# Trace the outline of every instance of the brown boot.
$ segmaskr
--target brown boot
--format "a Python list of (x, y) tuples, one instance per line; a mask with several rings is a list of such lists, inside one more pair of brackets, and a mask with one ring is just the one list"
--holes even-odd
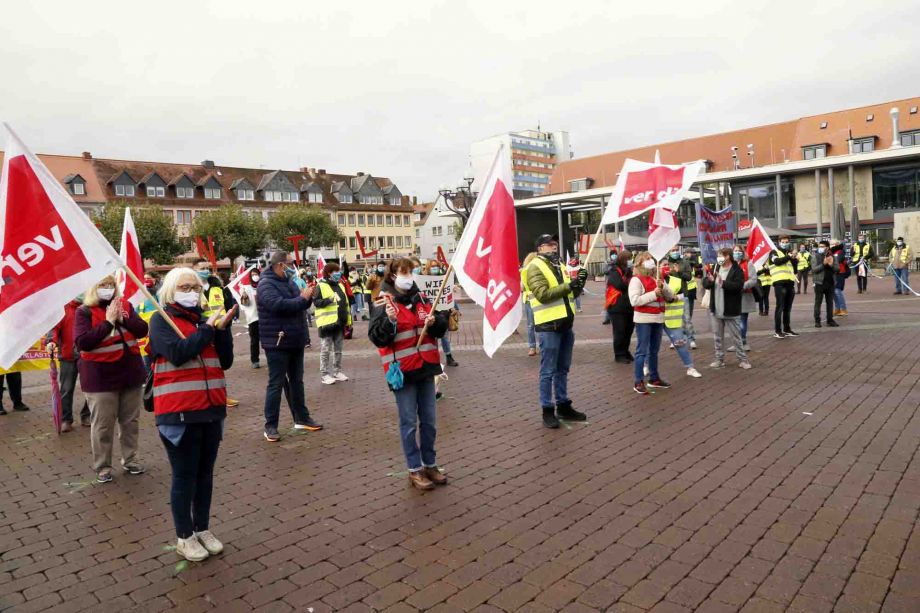
[(420, 490), (431, 490), (436, 486), (427, 478), (424, 468), (423, 470), (409, 473), (409, 479), (410, 485)]
[(436, 467), (427, 467), (423, 469), (424, 474), (433, 484), (438, 485), (446, 485), (448, 481), (447, 477)]

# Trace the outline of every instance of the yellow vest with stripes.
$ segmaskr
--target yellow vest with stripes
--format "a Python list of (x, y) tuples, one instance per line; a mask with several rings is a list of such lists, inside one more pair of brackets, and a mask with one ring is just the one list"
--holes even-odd
[[(574, 313), (570, 300), (573, 296), (571, 290), (564, 297), (545, 304), (538, 301), (535, 296), (531, 294), (530, 302), (534, 315), (534, 324), (539, 325), (567, 318), (569, 310)], [(531, 262), (530, 267), (536, 266), (545, 277), (550, 289), (558, 287), (560, 283), (550, 267), (542, 258), (538, 257)], [(565, 264), (560, 264), (561, 273), (564, 280), (568, 278), (568, 272)]]
[(800, 252), (797, 256), (798, 267), (798, 271), (800, 272), (809, 268), (810, 264), (810, 253), (806, 251), (804, 252)]
[[(666, 302), (665, 305), (664, 322), (666, 327), (673, 329), (682, 328), (683, 324), (684, 302), (684, 297), (682, 296), (673, 302)], [(676, 296), (680, 294), (681, 284), (681, 279), (675, 275), (671, 275), (668, 280), (668, 284), (672, 291)]]
[(522, 294), (522, 301), (526, 303), (531, 300), (532, 295), (527, 284), (527, 271), (529, 267), (525, 267), (520, 270), (520, 274), (523, 291)]
[(851, 261), (857, 261), (861, 258), (863, 259), (867, 259), (869, 253), (870, 245), (867, 243), (860, 245), (857, 243), (852, 246), (852, 254)]
[[(775, 265), (771, 263), (769, 267), (772, 280), (771, 284), (777, 282), (786, 281), (795, 282), (795, 274), (792, 262), (791, 260), (782, 265)], [(782, 257), (786, 257), (787, 254), (779, 250), (775, 250), (773, 254)]]
[(215, 314), (224, 313), (224, 297), (222, 288), (218, 287), (210, 287), (206, 292), (207, 306), (203, 314), (205, 319), (206, 319)]
[[(338, 304), (340, 299), (338, 295), (325, 280), (320, 280), (317, 285), (320, 290), (320, 297), (323, 299), (333, 299), (333, 302), (324, 307), (315, 308), (316, 327), (321, 328), (327, 326), (336, 324), (338, 317)], [(346, 325), (352, 325), (351, 315), (349, 310)]]

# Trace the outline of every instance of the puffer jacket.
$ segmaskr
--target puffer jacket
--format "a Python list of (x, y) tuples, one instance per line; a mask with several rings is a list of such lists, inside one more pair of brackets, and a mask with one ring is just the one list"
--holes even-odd
[(268, 268), (262, 274), (257, 288), (260, 341), (263, 348), (267, 350), (289, 350), (302, 349), (306, 341), (306, 325), (304, 313), (311, 305), (312, 299), (303, 298), (294, 282), (278, 276)]
[(527, 285), (531, 292), (538, 301), (544, 304), (561, 299), (572, 291), (572, 300), (566, 302), (567, 318), (536, 325), (534, 330), (542, 332), (566, 331), (572, 327), (574, 320), (574, 313), (572, 309), (575, 297), (581, 295), (581, 290), (572, 290), (569, 278), (563, 278), (560, 266), (551, 262), (548, 258), (538, 255), (553, 271), (559, 284), (553, 288), (549, 288), (549, 282), (537, 266), (532, 263), (527, 270)]

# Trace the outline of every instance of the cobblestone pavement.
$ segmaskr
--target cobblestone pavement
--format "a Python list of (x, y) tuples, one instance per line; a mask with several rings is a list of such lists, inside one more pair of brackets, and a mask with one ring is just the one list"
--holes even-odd
[(52, 432), (44, 372), (27, 375), (26, 400), (34, 410), (0, 418), (0, 609), (12, 611), (390, 611), (854, 611), (920, 612), (920, 460), (916, 455), (920, 436), (920, 299), (893, 297), (888, 283), (874, 282), (869, 295), (850, 295), (850, 313), (839, 330), (811, 328), (811, 295), (798, 297), (794, 317), (800, 339), (770, 339), (771, 319), (752, 316), (752, 370), (709, 370), (712, 352), (704, 313), (696, 314), (700, 348), (694, 354), (704, 378), (688, 379), (673, 352), (662, 349), (662, 373), (675, 387), (641, 398), (631, 391), (631, 368), (613, 364), (608, 327), (599, 325), (600, 283), (579, 316), (571, 385), (575, 406), (589, 413), (589, 422), (551, 431), (542, 428), (536, 394), (538, 359), (527, 357), (525, 337), (513, 337), (493, 361), (475, 347), (479, 312), (470, 305), (461, 332), (454, 337), (456, 359), (439, 408), (439, 458), (452, 482), (428, 494), (408, 489), (397, 434), (395, 405), (360, 325), (343, 361), (350, 382), (320, 387), (316, 349), (309, 350), (307, 382), (310, 409), (326, 430), (302, 435), (287, 431), (282, 442), (271, 446), (261, 438), (261, 403), (267, 371), (250, 369), (241, 335), (229, 388), (242, 404), (230, 414), (218, 463), (212, 529), (226, 544), (225, 553), (200, 564), (183, 564), (167, 546), (175, 541), (168, 506), (169, 468), (150, 415), (142, 413), (141, 452), (149, 471), (137, 478), (119, 473), (112, 484), (93, 484), (87, 427), (57, 438)]

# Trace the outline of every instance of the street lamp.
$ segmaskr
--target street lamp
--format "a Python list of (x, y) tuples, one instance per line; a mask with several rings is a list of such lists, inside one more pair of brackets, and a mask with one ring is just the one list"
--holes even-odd
[(474, 181), (473, 177), (467, 175), (462, 178), (455, 190), (451, 190), (448, 186), (442, 186), (438, 193), (442, 197), (447, 208), (461, 217), (465, 223), (469, 218), (474, 202), (479, 193), (472, 190), (471, 186)]

